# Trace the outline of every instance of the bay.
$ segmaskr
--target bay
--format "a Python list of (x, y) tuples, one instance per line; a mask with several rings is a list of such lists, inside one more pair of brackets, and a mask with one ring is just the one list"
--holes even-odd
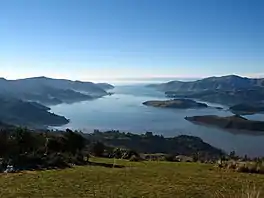
[[(186, 109), (182, 110), (176, 109), (163, 109), (152, 107), (148, 107), (141, 104), (148, 100), (160, 100), (165, 99), (165, 95), (153, 89), (148, 88), (143, 85), (127, 85), (123, 86), (117, 86), (113, 91), (115, 94), (108, 96), (99, 99), (71, 104), (64, 104), (51, 106), (51, 111), (57, 114), (63, 115), (70, 119), (70, 123), (57, 129), (61, 129), (70, 128), (74, 130), (81, 130), (86, 133), (93, 132), (94, 128), (102, 131), (115, 129), (126, 132), (139, 133), (144, 133), (150, 131), (156, 134), (161, 134), (166, 137), (178, 136), (183, 134), (201, 137), (205, 142), (222, 149), (227, 152), (234, 151), (240, 155), (247, 155), (253, 157), (260, 156), (264, 156), (264, 133), (259, 132), (243, 131), (234, 130), (230, 131), (217, 128), (194, 124), (189, 122), (184, 119), (185, 116), (206, 115), (213, 115), (226, 116), (233, 115), (227, 109), (227, 107), (217, 104), (208, 103), (212, 108), (200, 109)], [(264, 115), (260, 114), (248, 116), (249, 119), (264, 120)], [(212, 107), (224, 107), (223, 111)]]

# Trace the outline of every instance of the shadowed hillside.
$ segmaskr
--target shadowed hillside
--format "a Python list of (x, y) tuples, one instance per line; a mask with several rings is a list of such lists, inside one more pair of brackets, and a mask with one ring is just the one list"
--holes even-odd
[(206, 78), (201, 80), (186, 82), (176, 81), (172, 81), (167, 83), (150, 85), (147, 87), (151, 87), (163, 92), (169, 97), (178, 98), (192, 98), (199, 99), (205, 101), (224, 104), (227, 105), (235, 105), (241, 103), (247, 103), (251, 102), (256, 103), (263, 102), (264, 94), (264, 79), (258, 79), (244, 78), (239, 76), (231, 75), (230, 76), (214, 77)]
[(7, 123), (16, 125), (27, 126), (35, 128), (39, 128), (50, 126), (58, 126), (66, 124), (70, 121), (65, 118), (65, 117), (54, 114), (49, 112), (49, 108), (38, 103), (32, 102), (24, 102), (24, 101), (12, 98), (0, 97), (0, 120)]
[(72, 81), (68, 80), (60, 79), (55, 79), (43, 77), (34, 77), (36, 78), (31, 78), (15, 80), (7, 80), (2, 78), (0, 81), (0, 95), (3, 95), (20, 99), (34, 101), (49, 105), (50, 104), (55, 104), (76, 102), (81, 101), (88, 100), (104, 96), (109, 94), (105, 91), (113, 87), (107, 83), (101, 84), (95, 84), (91, 82)]

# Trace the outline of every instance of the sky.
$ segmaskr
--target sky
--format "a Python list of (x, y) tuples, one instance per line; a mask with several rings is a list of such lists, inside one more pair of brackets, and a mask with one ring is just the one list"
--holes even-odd
[(45, 76), (57, 78), (65, 78), (75, 80), (101, 80), (133, 78), (195, 78), (233, 74), (256, 77), (264, 77), (264, 1), (260, 0), (0, 0), (0, 76), (9, 79), (25, 78), (35, 76)]

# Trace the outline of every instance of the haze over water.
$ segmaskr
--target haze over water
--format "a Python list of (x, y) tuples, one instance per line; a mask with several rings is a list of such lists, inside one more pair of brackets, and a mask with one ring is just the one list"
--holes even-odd
[[(161, 134), (166, 137), (171, 137), (183, 134), (201, 137), (205, 142), (229, 152), (235, 150), (239, 155), (260, 156), (264, 156), (264, 133), (258, 132), (232, 131), (228, 131), (217, 128), (198, 125), (189, 122), (184, 119), (185, 116), (204, 115), (214, 115), (227, 116), (232, 114), (226, 110), (218, 110), (214, 108), (178, 110), (179, 109), (163, 109), (145, 106), (141, 103), (148, 100), (165, 99), (165, 94), (152, 89), (144, 87), (141, 83), (136, 85), (121, 85), (117, 86), (112, 90), (115, 94), (91, 101), (69, 104), (63, 104), (51, 107), (52, 112), (63, 115), (71, 120), (69, 124), (59, 128), (70, 128), (80, 130), (84, 132), (93, 132), (94, 128), (102, 131), (109, 130), (118, 130), (126, 132), (139, 133), (144, 133), (149, 130), (157, 134)], [(264, 120), (264, 115), (257, 114), (258, 115), (248, 116), (249, 119)], [(222, 105), (209, 103), (210, 106), (220, 106)]]

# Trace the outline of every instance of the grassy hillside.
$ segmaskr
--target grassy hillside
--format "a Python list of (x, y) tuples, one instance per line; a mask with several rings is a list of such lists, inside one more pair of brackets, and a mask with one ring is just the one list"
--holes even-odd
[[(115, 164), (125, 165), (125, 168), (108, 168), (100, 166), (88, 166), (69, 168), (71, 169), (16, 173), (12, 174), (2, 174), (0, 178), (0, 197), (11, 197), (98, 197), (102, 198), (127, 197), (167, 197), (180, 197), (200, 197), (208, 198), (213, 197), (226, 198), (242, 197), (242, 190), (245, 194), (249, 189), (251, 193), (255, 189), (263, 192), (259, 197), (264, 197), (264, 179), (264, 175), (260, 175), (236, 173), (218, 169), (211, 165), (191, 163), (150, 162), (130, 162), (122, 160), (116, 160)], [(114, 163), (113, 159), (104, 159), (94, 158), (90, 160), (94, 162)]]

